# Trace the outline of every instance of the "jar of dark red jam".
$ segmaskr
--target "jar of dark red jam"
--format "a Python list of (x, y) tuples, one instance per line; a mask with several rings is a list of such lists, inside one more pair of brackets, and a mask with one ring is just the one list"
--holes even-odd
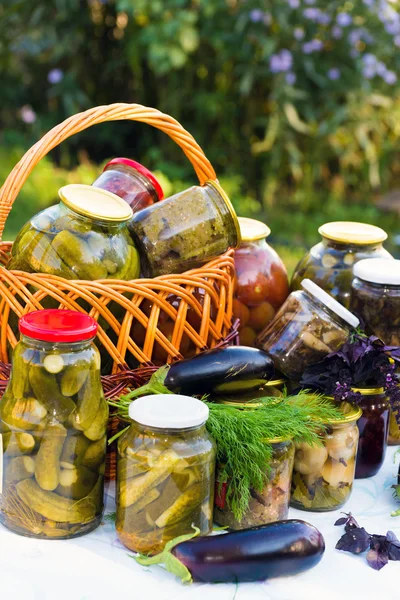
[(110, 191), (122, 198), (130, 205), (134, 213), (155, 203), (163, 199), (164, 195), (161, 185), (153, 174), (146, 167), (135, 161), (125, 158), (115, 158), (107, 163), (102, 173), (92, 185), (96, 187)]
[(384, 388), (352, 388), (352, 392), (358, 392), (362, 395), (359, 405), (363, 412), (357, 423), (359, 431), (359, 441), (356, 465), (356, 478), (366, 478), (375, 475), (379, 470), (383, 464), (387, 448), (389, 421), (389, 404), (384, 392)]

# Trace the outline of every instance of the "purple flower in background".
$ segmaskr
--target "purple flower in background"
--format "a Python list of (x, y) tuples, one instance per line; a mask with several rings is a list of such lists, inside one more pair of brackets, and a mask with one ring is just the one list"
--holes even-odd
[(314, 5), (316, 2), (316, 0), (304, 0), (304, 3), (310, 5)]
[(342, 29), (340, 27), (336, 26), (335, 25), (332, 29), (332, 35), (334, 39), (339, 39), (342, 37), (343, 33)]
[(35, 122), (36, 120), (36, 114), (35, 112), (30, 105), (24, 105), (20, 110), (20, 116), (22, 121), (27, 124), (31, 124)]
[(294, 30), (294, 35), (295, 39), (299, 41), (303, 39), (305, 34), (303, 29), (299, 27), (296, 27)]
[(374, 5), (375, 1), (376, 0), (363, 0), (364, 5), (366, 5), (368, 7), (372, 7)]
[(289, 85), (293, 85), (296, 81), (296, 76), (294, 73), (290, 72), (291, 73), (287, 73), (285, 77), (286, 81)]
[(363, 73), (364, 77), (368, 79), (372, 79), (374, 78), (376, 74), (376, 70), (375, 68), (371, 66), (368, 66), (363, 69)]
[(392, 21), (385, 24), (385, 26), (384, 26), (387, 33), (391, 35), (396, 35), (400, 33), (400, 23), (396, 21)]
[(380, 61), (376, 63), (376, 74), (384, 78), (388, 71), (387, 70), (386, 66), (382, 61), (381, 63)]
[(330, 80), (334, 81), (339, 79), (341, 75), (341, 71), (337, 68), (332, 68), (328, 70), (327, 75)]
[(263, 19), (264, 14), (262, 10), (258, 9), (252, 9), (249, 14), (250, 20), (254, 23), (262, 21)]
[(371, 53), (366, 53), (363, 57), (363, 59), (362, 59), (365, 66), (373, 66), (375, 67), (378, 61), (377, 60), (376, 56)]
[(284, 72), (289, 71), (291, 67), (293, 62), (293, 58), (291, 53), (288, 49), (283, 49), (277, 54), (275, 54), (270, 57), (270, 69), (272, 73)]
[(272, 21), (272, 17), (270, 13), (264, 13), (263, 18), (263, 23), (266, 25), (270, 25)]
[(353, 58), (357, 58), (360, 54), (360, 53), (357, 49), (353, 48), (350, 51), (350, 57)]
[(394, 39), (394, 44), (398, 47), (400, 47), (400, 35), (397, 35)]
[(392, 85), (397, 82), (397, 76), (395, 72), (388, 70), (390, 71), (386, 71), (385, 75), (383, 77), (384, 80), (387, 84)]
[(318, 21), (321, 25), (327, 25), (331, 22), (331, 18), (328, 14), (321, 12), (319, 16)]
[(294, 9), (299, 7), (300, 5), (300, 0), (287, 0), (288, 3), (290, 7)]
[(62, 80), (64, 75), (62, 70), (58, 68), (53, 68), (55, 69), (50, 70), (47, 77), (49, 83), (53, 84), (57, 84), (58, 83)]
[(303, 12), (303, 16), (307, 19), (316, 21), (319, 17), (320, 13), (320, 10), (317, 8), (306, 8)]
[(349, 26), (352, 22), (352, 18), (348, 13), (342, 12), (337, 15), (336, 21), (339, 26), (344, 27)]
[(304, 43), (302, 47), (304, 53), (306, 54), (310, 54), (323, 48), (323, 44), (322, 40), (314, 39), (309, 42)]

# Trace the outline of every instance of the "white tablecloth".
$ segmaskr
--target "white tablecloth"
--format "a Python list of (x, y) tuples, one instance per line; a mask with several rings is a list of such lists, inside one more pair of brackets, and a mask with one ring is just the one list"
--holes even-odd
[[(280, 600), (364, 600), (369, 599), (400, 600), (400, 562), (391, 562), (378, 573), (368, 566), (364, 556), (356, 556), (335, 550), (335, 545), (344, 528), (332, 526), (341, 511), (320, 514), (290, 509), (289, 518), (300, 518), (314, 524), (325, 536), (326, 550), (322, 561), (313, 569), (293, 577), (276, 579), (265, 583), (208, 585), (196, 583), (186, 587), (160, 567), (143, 568), (129, 557), (130, 552), (117, 541), (113, 522), (106, 522), (95, 531), (84, 537), (66, 541), (44, 541), (26, 538), (13, 534), (0, 525), (0, 598), (18, 600), (176, 600), (245, 600), (249, 599)], [(397, 467), (393, 459), (396, 448), (389, 448), (383, 469), (374, 478), (356, 481), (352, 495), (343, 510), (352, 512), (360, 524), (369, 532), (382, 534), (391, 528), (400, 539), (400, 517), (392, 518), (390, 512), (400, 506), (392, 497), (391, 485), (397, 481)], [(107, 513), (114, 510), (113, 489), (111, 485), (107, 494)]]

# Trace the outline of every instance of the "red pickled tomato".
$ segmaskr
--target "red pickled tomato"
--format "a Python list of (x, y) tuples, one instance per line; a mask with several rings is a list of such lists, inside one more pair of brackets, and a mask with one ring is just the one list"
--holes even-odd
[(273, 318), (276, 312), (272, 305), (269, 302), (265, 301), (255, 307), (251, 307), (249, 312), (249, 316), (248, 325), (254, 329), (257, 332), (261, 331)]
[(256, 332), (250, 327), (247, 326), (240, 330), (239, 335), (240, 344), (246, 346), (254, 346), (257, 336)]
[(240, 320), (240, 328), (241, 328), (245, 327), (249, 319), (250, 314), (249, 312), (249, 308), (239, 300), (235, 298), (233, 301), (233, 314), (235, 318), (239, 318)]
[(289, 285), (287, 273), (286, 269), (282, 263), (280, 264), (272, 263), (271, 270), (270, 279), (271, 277), (270, 293), (268, 294), (266, 299), (270, 301), (275, 308), (279, 308), (285, 301), (289, 294)]
[(255, 305), (260, 303), (268, 296), (268, 290), (270, 286), (270, 282), (268, 278), (253, 267), (253, 271), (246, 271), (238, 275), (236, 294), (239, 300), (247, 305)]

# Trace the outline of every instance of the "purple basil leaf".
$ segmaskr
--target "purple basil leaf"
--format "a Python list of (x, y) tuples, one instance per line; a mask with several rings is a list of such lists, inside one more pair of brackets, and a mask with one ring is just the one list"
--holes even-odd
[(357, 528), (353, 527), (353, 528), (346, 532), (339, 540), (336, 545), (336, 549), (353, 553), (358, 554), (363, 552), (369, 548), (370, 542), (371, 537), (364, 528)]
[(400, 546), (400, 539), (399, 541), (395, 534), (395, 533), (389, 530), (388, 532), (387, 530), (386, 539), (387, 541), (395, 544), (396, 545)]
[(387, 564), (389, 559), (388, 552), (388, 548), (378, 549), (373, 549), (371, 548), (367, 554), (366, 558), (369, 565), (374, 569), (379, 571), (382, 568)]
[(336, 526), (338, 526), (346, 524), (347, 520), (347, 517), (341, 517), (343, 518), (339, 518), (334, 524)]
[(392, 543), (389, 543), (388, 554), (389, 560), (396, 561), (400, 561), (400, 546), (396, 545)]

